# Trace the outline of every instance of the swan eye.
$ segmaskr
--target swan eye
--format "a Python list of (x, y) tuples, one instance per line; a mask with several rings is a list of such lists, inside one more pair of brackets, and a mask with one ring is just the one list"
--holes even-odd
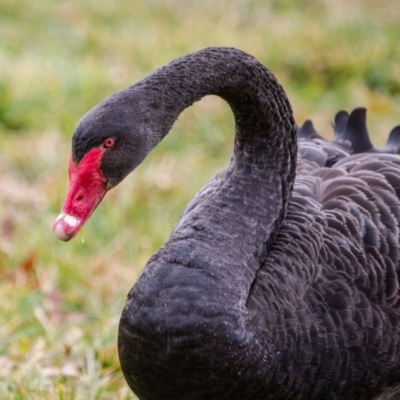
[(112, 138), (107, 138), (103, 143), (103, 147), (106, 148), (110, 148), (114, 146), (115, 142), (116, 141)]

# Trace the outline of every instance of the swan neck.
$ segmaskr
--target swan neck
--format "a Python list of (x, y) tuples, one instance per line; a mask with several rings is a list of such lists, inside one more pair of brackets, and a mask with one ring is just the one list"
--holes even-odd
[[(245, 288), (240, 295), (244, 301), (256, 272), (273, 240), (286, 213), (295, 175), (297, 147), (295, 127), (290, 104), (282, 88), (271, 72), (250, 55), (234, 49), (207, 49), (175, 61), (151, 75), (145, 83), (159, 94), (151, 99), (158, 98), (158, 127), (153, 128), (163, 137), (183, 110), (194, 102), (209, 94), (219, 96), (229, 104), (235, 117), (235, 136), (234, 153), (230, 165), (220, 180), (216, 179), (188, 207), (167, 245), (170, 252), (173, 241), (177, 243), (177, 253), (181, 252), (179, 244), (185, 242), (189, 234), (198, 244), (209, 240), (219, 244), (219, 249), (213, 249), (213, 261), (208, 263), (207, 254), (192, 255), (198, 260), (202, 260), (216, 275), (227, 281), (238, 280), (238, 287)], [(235, 277), (230, 276), (232, 269), (238, 273)], [(243, 240), (250, 241), (242, 250)], [(197, 244), (198, 250), (203, 245)]]
[[(150, 94), (145, 110), (151, 109), (152, 134), (158, 142), (167, 134), (175, 120), (184, 109), (206, 95), (218, 95), (230, 105), (235, 118), (235, 137), (234, 152), (230, 165), (207, 184), (187, 207), (167, 242), (149, 261), (138, 281), (129, 294), (121, 324), (125, 328), (121, 335), (120, 347), (124, 347), (124, 340), (130, 340), (128, 327), (154, 333), (154, 342), (159, 343), (179, 326), (179, 335), (192, 335), (195, 342), (200, 328), (199, 337), (205, 337), (215, 329), (214, 318), (221, 318), (221, 332), (233, 332), (234, 338), (216, 336), (210, 341), (221, 340), (229, 345), (234, 341), (243, 345), (248, 339), (246, 325), (249, 313), (248, 304), (260, 268), (285, 216), (294, 180), (297, 154), (295, 126), (290, 105), (283, 90), (272, 74), (260, 63), (247, 54), (235, 49), (207, 49), (175, 61), (151, 75), (136, 88), (137, 93), (144, 87), (143, 95)], [(196, 344), (207, 348), (209, 342)], [(198, 326), (198, 320), (205, 322)], [(165, 349), (165, 343), (159, 347)]]
[(151, 111), (151, 120), (147, 119), (143, 122), (152, 124), (153, 144), (157, 144), (170, 130), (175, 121), (184, 109), (207, 95), (216, 95), (227, 101), (233, 112), (235, 119), (235, 155), (238, 159), (248, 158), (253, 163), (269, 164), (272, 162), (276, 165), (282, 162), (286, 168), (288, 154), (294, 159), (297, 151), (293, 117), (290, 104), (281, 86), (270, 71), (249, 54), (232, 48), (209, 48), (178, 59), (156, 71), (131, 89), (140, 94), (145, 93), (146, 106), (140, 108)]

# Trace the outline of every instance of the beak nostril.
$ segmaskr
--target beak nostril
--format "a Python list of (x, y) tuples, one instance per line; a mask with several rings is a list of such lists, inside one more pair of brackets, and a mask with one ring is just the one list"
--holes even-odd
[(76, 199), (77, 202), (81, 202), (82, 201), (84, 197), (83, 194), (81, 194), (77, 196)]

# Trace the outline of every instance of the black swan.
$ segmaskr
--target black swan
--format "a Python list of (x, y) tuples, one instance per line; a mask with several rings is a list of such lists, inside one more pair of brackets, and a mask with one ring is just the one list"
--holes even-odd
[(69, 167), (70, 187), (60, 215), (54, 223), (53, 230), (59, 239), (68, 240), (76, 234), (109, 189), (115, 186), (140, 163), (168, 132), (183, 109), (207, 95), (218, 95), (230, 105), (236, 121), (234, 151), (229, 166), (210, 181), (187, 207), (166, 244), (151, 258), (129, 294), (120, 322), (118, 348), (123, 373), (131, 388), (141, 400), (249, 400), (372, 399), (396, 389), (400, 384), (400, 313), (399, 288), (400, 156), (393, 154), (367, 153), (343, 157), (328, 168), (297, 156), (296, 130), (291, 107), (282, 88), (270, 71), (250, 55), (233, 48), (207, 48), (175, 60), (134, 85), (110, 96), (86, 114), (76, 128), (72, 141), (72, 154)]

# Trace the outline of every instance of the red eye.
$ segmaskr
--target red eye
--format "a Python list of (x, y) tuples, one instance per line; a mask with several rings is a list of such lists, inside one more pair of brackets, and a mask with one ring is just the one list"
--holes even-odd
[(115, 140), (112, 138), (107, 138), (103, 143), (103, 147), (105, 148), (109, 148), (114, 146)]

